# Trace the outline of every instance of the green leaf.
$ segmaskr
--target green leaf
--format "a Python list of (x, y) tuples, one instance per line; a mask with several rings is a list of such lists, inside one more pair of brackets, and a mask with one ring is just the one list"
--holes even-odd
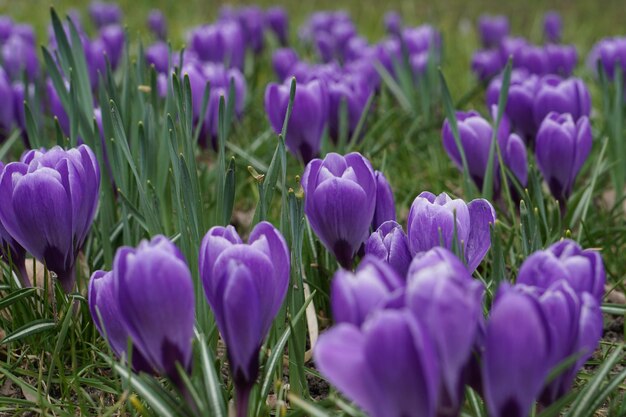
[(19, 328), (5, 337), (5, 338), (0, 341), (0, 345), (6, 344), (20, 340), (32, 335), (48, 331), (56, 328), (56, 324), (53, 320), (47, 319), (40, 319), (31, 322)]
[(315, 405), (306, 401), (295, 395), (289, 393), (288, 397), (291, 405), (296, 407), (305, 411), (307, 416), (312, 417), (331, 417), (331, 414)]
[(203, 335), (196, 333), (196, 337), (200, 351), (200, 362), (203, 375), (203, 379), (209, 406), (209, 415), (216, 417), (227, 417), (226, 407), (222, 393), (222, 385), (214, 365), (215, 361), (213, 354), (209, 348)]
[(24, 298), (29, 297), (37, 292), (37, 288), (31, 288), (24, 288), (16, 290), (9, 295), (5, 297), (0, 300), (0, 309), (6, 308), (11, 305)]

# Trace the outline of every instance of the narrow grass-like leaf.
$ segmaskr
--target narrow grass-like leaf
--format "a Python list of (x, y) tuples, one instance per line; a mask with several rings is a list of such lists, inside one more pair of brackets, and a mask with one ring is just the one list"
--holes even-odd
[(13, 291), (12, 293), (5, 297), (0, 300), (0, 309), (3, 309), (19, 301), (32, 295), (37, 292), (37, 288), (31, 288), (24, 288)]
[(6, 344), (20, 340), (32, 335), (48, 331), (56, 328), (56, 324), (53, 320), (47, 319), (40, 319), (31, 322), (19, 328), (6, 336), (5, 338), (0, 341), (0, 345)]
[(196, 336), (200, 352), (200, 361), (204, 384), (208, 401), (209, 411), (210, 411), (209, 415), (216, 417), (227, 417), (226, 407), (222, 393), (223, 389), (214, 365), (215, 360), (211, 351), (208, 346), (203, 335), (197, 333)]

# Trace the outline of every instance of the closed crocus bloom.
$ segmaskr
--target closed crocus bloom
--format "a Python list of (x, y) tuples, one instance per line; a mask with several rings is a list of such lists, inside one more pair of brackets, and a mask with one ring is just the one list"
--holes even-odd
[[(321, 139), (328, 117), (328, 91), (323, 81), (314, 80), (307, 83), (297, 85), (293, 105), (293, 109), (288, 124), (285, 140), (286, 145), (290, 152), (306, 163), (318, 155), (321, 144)], [(289, 101), (290, 85), (287, 81), (283, 84), (271, 83), (267, 86), (265, 93), (265, 109), (272, 127), (277, 134), (281, 133)]]
[(396, 214), (393, 191), (389, 183), (383, 173), (379, 171), (375, 171), (376, 187), (376, 205), (371, 228), (376, 229), (386, 221), (396, 221)]
[(421, 324), (407, 310), (385, 310), (379, 312), (366, 321), (360, 329), (352, 324), (344, 323), (335, 326), (321, 335), (314, 350), (314, 359), (318, 370), (349, 399), (353, 401), (370, 417), (433, 417), (436, 411), (439, 380), (439, 372), (437, 358), (431, 339)]
[(258, 6), (247, 6), (239, 9), (236, 13), (236, 18), (243, 30), (245, 39), (245, 45), (252, 50), (255, 54), (259, 54), (263, 50), (265, 41), (264, 39), (265, 17), (263, 10)]
[(215, 316), (218, 327), (227, 347), (231, 373), (237, 392), (238, 400), (238, 416), (246, 416), (248, 396), (258, 374), (259, 358), (259, 351), (284, 300), (289, 282), (290, 266), (290, 256), (288, 247), (281, 233), (268, 222), (260, 222), (252, 231), (247, 244), (243, 244), (232, 226), (224, 227), (216, 226), (209, 230), (203, 239), (199, 257), (199, 269), (207, 299)]
[(549, 75), (540, 79), (533, 103), (533, 112), (536, 125), (540, 126), (545, 117), (551, 112), (562, 113), (569, 113), (575, 121), (580, 119), (583, 115), (589, 117), (591, 108), (591, 101), (590, 94), (584, 82), (578, 78), (570, 78), (564, 80), (557, 76)]
[(55, 147), (46, 152), (33, 151), (25, 158), (26, 162), (14, 162), (5, 166), (0, 177), (0, 221), (11, 236), (36, 258), (45, 263), (48, 269), (55, 272), (64, 290), (69, 293), (74, 288), (75, 278), (74, 270), (76, 258), (87, 236), (97, 208), (100, 180), (100, 174), (97, 160), (91, 149), (84, 144), (79, 147), (66, 151), (59, 147)]
[(267, 9), (265, 13), (265, 22), (267, 27), (272, 31), (279, 41), (282, 46), (287, 45), (288, 41), (288, 17), (286, 12), (283, 7), (272, 7)]
[[(113, 290), (117, 299), (121, 320), (133, 343), (133, 347), (137, 349), (151, 371), (161, 375), (167, 376), (178, 385), (180, 381), (176, 363), (188, 371), (191, 364), (193, 329), (195, 321), (195, 304), (193, 282), (189, 268), (177, 247), (166, 237), (159, 235), (148, 241), (142, 241), (137, 248), (125, 247), (118, 249), (113, 262)], [(102, 308), (96, 297), (95, 304), (98, 308)], [(103, 321), (105, 328), (108, 322)]]
[(560, 202), (563, 207), (571, 193), (576, 177), (590, 153), (592, 145), (592, 134), (588, 118), (584, 116), (575, 122), (570, 114), (560, 114), (553, 112), (548, 114), (540, 126), (536, 139), (535, 153), (538, 166), (553, 196)]
[(547, 42), (553, 43), (557, 43), (561, 41), (562, 25), (562, 21), (561, 17), (559, 13), (555, 11), (550, 11), (546, 13), (545, 12), (543, 24), (544, 36)]
[(117, 68), (123, 51), (125, 40), (125, 36), (124, 29), (119, 25), (109, 25), (101, 29), (99, 36), (102, 41), (106, 55), (113, 69)]
[(272, 57), (272, 62), (273, 68), (277, 76), (281, 81), (285, 80), (288, 76), (292, 75), (291, 71), (294, 66), (299, 60), (298, 54), (294, 49), (290, 48), (280, 48), (273, 52)]
[(508, 167), (519, 182), (522, 187), (526, 187), (528, 180), (528, 168), (527, 153), (525, 144), (519, 135), (512, 133), (513, 134), (499, 136), (498, 140), (504, 164)]
[(384, 24), (386, 32), (391, 35), (399, 35), (402, 30), (402, 18), (400, 14), (396, 11), (390, 11), (384, 14)]
[(360, 154), (355, 152), (344, 156), (330, 152), (323, 160), (315, 159), (307, 164), (301, 181), (305, 196), (305, 204), (304, 211), (312, 229), (327, 249), (333, 253), (340, 265), (350, 270), (353, 258), (363, 242), (368, 238), (376, 203), (376, 180), (370, 162)]
[(571, 75), (577, 63), (578, 55), (575, 45), (560, 45), (550, 44), (543, 47), (548, 58), (548, 67), (550, 73), (566, 77)]
[(22, 78), (22, 74), (24, 71), (31, 81), (35, 79), (39, 72), (39, 63), (35, 46), (20, 36), (16, 35), (12, 35), (2, 46), (2, 51), (3, 67), (7, 72), (10, 78), (14, 80), (18, 80)]
[(483, 259), (490, 247), (490, 227), (495, 221), (495, 211), (489, 202), (483, 199), (476, 199), (467, 204), (461, 199), (451, 199), (445, 192), (437, 196), (429, 192), (422, 192), (412, 203), (408, 218), (407, 233), (409, 241), (409, 246), (413, 255), (427, 251), (439, 245), (449, 249), (453, 248), (453, 237), (456, 232), (458, 247), (463, 250), (468, 271), (473, 272)]
[(488, 80), (499, 73), (505, 65), (498, 50), (479, 50), (474, 53), (472, 57), (471, 68), (478, 78), (479, 80), (484, 81)]
[(108, 25), (121, 23), (122, 12), (118, 4), (99, 1), (94, 1), (89, 7), (89, 14), (96, 27), (101, 28)]
[(402, 278), (384, 262), (372, 256), (366, 256), (354, 273), (340, 268), (335, 274), (332, 281), (331, 302), (333, 317), (336, 323), (350, 323), (359, 327), (365, 322), (368, 316), (379, 309), (385, 308), (388, 303), (392, 303), (403, 296), (404, 283)]
[(0, 15), (0, 42), (3, 43), (10, 37), (13, 32), (14, 23), (11, 17), (4, 15)]
[(626, 68), (626, 38), (622, 37), (616, 37), (612, 38), (604, 38), (594, 45), (587, 58), (587, 67), (598, 76), (597, 72), (599, 63), (602, 69), (610, 80), (614, 79), (616, 68), (621, 69), (622, 73)]
[(411, 269), (411, 273), (407, 278), (407, 306), (425, 326), (433, 341), (438, 355), (441, 375), (441, 387), (439, 397), (438, 416), (457, 416), (463, 403), (465, 382), (463, 374), (470, 360), (480, 326), (483, 320), (482, 309), (483, 286), (480, 282), (473, 279), (463, 264), (452, 254), (440, 256), (440, 253), (448, 250), (441, 248), (430, 250), (439, 252), (435, 256), (423, 255)]
[(604, 287), (606, 279), (605, 271), (601, 255), (596, 251), (588, 249), (583, 250), (577, 243), (568, 238), (552, 245), (548, 249), (535, 252), (526, 259), (520, 268), (517, 280), (518, 283), (544, 288), (548, 288), (557, 281), (564, 280), (579, 294), (586, 292), (590, 294), (600, 303), (604, 295)]
[(150, 30), (158, 39), (165, 40), (167, 33), (167, 25), (165, 17), (161, 10), (153, 9), (149, 12), (147, 20), (147, 24)]
[(407, 236), (400, 225), (394, 220), (383, 222), (380, 226), (368, 239), (365, 244), (365, 254), (373, 256), (384, 261), (392, 267), (400, 276), (405, 277), (412, 259)]
[(168, 71), (169, 61), (169, 46), (164, 42), (160, 41), (151, 45), (146, 49), (145, 56), (146, 60), (149, 65), (154, 65), (156, 71), (160, 73), (164, 73)]
[(510, 30), (509, 25), (508, 18), (502, 15), (496, 16), (483, 15), (479, 19), (478, 25), (481, 41), (484, 48), (492, 48), (498, 46), (501, 40), (508, 36)]
[[(538, 125), (535, 122), (533, 110), (533, 106), (539, 82), (539, 78), (535, 75), (529, 74), (526, 70), (514, 69), (511, 73), (510, 85), (505, 113), (511, 123), (513, 130), (520, 134), (520, 135), (527, 143), (535, 136)], [(502, 84), (502, 79), (500, 76), (493, 79), (489, 85), (486, 96), (486, 100), (489, 107), (497, 105)]]
[(541, 392), (551, 366), (551, 357), (550, 332), (545, 314), (538, 301), (534, 296), (504, 285), (501, 286), (487, 321), (482, 364), (482, 374), (485, 400), (491, 417), (527, 417), (534, 402)]
[(513, 63), (516, 67), (525, 69), (532, 74), (543, 75), (549, 73), (550, 65), (549, 58), (543, 47), (532, 45), (524, 45), (514, 57)]
[(236, 21), (221, 21), (211, 25), (200, 26), (191, 32), (189, 42), (191, 51), (195, 53), (200, 60), (204, 61), (224, 64), (228, 66), (243, 69), (245, 54), (245, 35), (242, 28)]
[(345, 76), (341, 79), (336, 81), (331, 81), (327, 82), (329, 102), (328, 130), (330, 139), (336, 143), (340, 140), (341, 130), (342, 106), (345, 106), (346, 127), (346, 140), (350, 139), (355, 131), (365, 109), (366, 104), (370, 94), (367, 84), (360, 79)]
[[(489, 157), (493, 136), (493, 129), (489, 122), (474, 111), (467, 112), (456, 112), (457, 126), (460, 140), (467, 163), (469, 174), (479, 189), (482, 189), (488, 164)], [(461, 171), (464, 169), (461, 154), (447, 119), (443, 123), (442, 133), (443, 145), (448, 155), (454, 163)], [(498, 187), (496, 182), (493, 176), (496, 191)]]

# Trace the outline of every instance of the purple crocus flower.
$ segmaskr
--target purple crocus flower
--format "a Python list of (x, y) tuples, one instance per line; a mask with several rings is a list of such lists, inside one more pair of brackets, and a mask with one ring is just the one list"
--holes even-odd
[[(14, 267), (22, 287), (29, 287), (32, 285), (28, 276), (25, 263), (25, 250), (7, 231), (0, 220), (0, 259)], [(0, 160), (0, 172), (4, 171), (4, 165)]]
[[(455, 243), (463, 254), (468, 270), (472, 273), (483, 259), (490, 247), (490, 227), (495, 221), (495, 211), (490, 203), (483, 199), (476, 199), (467, 204), (461, 199), (451, 199), (445, 192), (437, 196), (429, 192), (422, 192), (412, 203), (408, 218), (407, 233), (409, 241), (409, 246), (413, 255), (441, 246), (451, 249)], [(452, 240), (455, 235), (457, 239), (456, 243)]]
[(206, 25), (195, 28), (190, 34), (188, 42), (190, 46), (190, 50), (195, 53), (200, 60), (208, 62), (219, 63), (232, 67), (243, 69), (245, 56), (245, 35), (240, 25), (234, 21), (228, 20), (226, 21), (220, 21), (212, 25)]
[(554, 43), (559, 43), (561, 39), (562, 31), (562, 19), (559, 13), (555, 11), (548, 11), (544, 16), (543, 28), (544, 32), (544, 37), (547, 42)]
[(327, 82), (329, 101), (329, 115), (328, 119), (329, 135), (330, 139), (337, 143), (340, 139), (341, 129), (342, 106), (345, 106), (347, 141), (351, 138), (364, 112), (371, 91), (365, 80), (355, 77), (343, 76), (341, 79)]
[(389, 183), (383, 173), (379, 171), (374, 171), (377, 186), (376, 193), (376, 206), (372, 223), (372, 229), (376, 229), (385, 222), (390, 220), (395, 221), (396, 219), (396, 214), (393, 191)]
[(34, 80), (37, 76), (39, 72), (39, 63), (35, 46), (20, 36), (16, 35), (12, 35), (2, 46), (2, 57), (3, 67), (6, 71), (11, 79), (16, 80), (20, 80), (23, 70), (30, 80)]
[(355, 273), (340, 268), (333, 276), (331, 294), (331, 305), (334, 319), (336, 323), (351, 323), (359, 328), (371, 314), (395, 302), (404, 295), (404, 280), (384, 262), (372, 256), (366, 256), (361, 262)]
[(486, 81), (499, 73), (503, 68), (505, 63), (502, 59), (501, 54), (496, 50), (478, 50), (473, 55), (471, 65), (472, 70), (481, 81)]
[(215, 315), (218, 327), (227, 347), (231, 374), (235, 385), (238, 404), (238, 415), (246, 416), (248, 396), (258, 374), (260, 348), (271, 327), (272, 323), (284, 300), (289, 282), (290, 268), (290, 253), (284, 238), (276, 228), (267, 222), (261, 222), (255, 226), (250, 235), (248, 244), (244, 244), (232, 226), (225, 227), (217, 226), (210, 229), (203, 239), (199, 257), (199, 269), (207, 299)]
[[(245, 45), (253, 51), (256, 55), (263, 51), (265, 40), (264, 41), (265, 18), (263, 10), (258, 6), (254, 5), (250, 6), (242, 7), (238, 10), (234, 12), (234, 16), (242, 29), (244, 34)], [(224, 20), (231, 20), (233, 16), (228, 13), (224, 14), (219, 17)]]
[(525, 144), (519, 135), (512, 133), (509, 135), (503, 135), (498, 137), (498, 141), (504, 163), (511, 171), (522, 187), (526, 187), (528, 180), (528, 168), (527, 153)]
[(169, 46), (164, 41), (159, 41), (146, 48), (145, 54), (146, 62), (150, 65), (154, 65), (156, 71), (160, 73), (164, 73), (168, 72), (170, 50), (169, 52)]
[[(90, 312), (95, 325), (101, 336), (106, 339), (111, 349), (118, 358), (123, 359), (127, 357), (127, 348), (130, 335), (124, 324), (114, 283), (115, 277), (113, 272), (107, 272), (99, 270), (93, 273), (89, 281), (88, 298)], [(135, 372), (154, 372), (152, 368), (135, 345), (132, 352), (132, 367)]]
[(465, 381), (463, 377), (464, 370), (469, 364), (480, 327), (483, 321), (482, 308), (483, 285), (478, 281), (474, 280), (463, 264), (445, 248), (434, 248), (428, 252), (419, 255), (411, 266), (411, 272), (407, 278), (407, 306), (424, 324), (434, 343), (438, 356), (441, 375), (441, 385), (439, 397), (438, 416), (457, 416), (463, 403)]
[[(303, 84), (297, 84), (293, 105), (293, 109), (288, 124), (285, 140), (286, 145), (290, 152), (306, 163), (318, 155), (321, 144), (321, 139), (328, 117), (328, 109), (329, 105), (328, 92), (324, 81), (314, 80)], [(272, 127), (277, 134), (282, 131), (284, 120), (289, 102), (290, 90), (290, 84), (287, 80), (284, 84), (269, 83), (265, 92), (265, 109)]]
[(600, 63), (602, 69), (610, 80), (614, 79), (616, 67), (623, 72), (626, 71), (626, 37), (614, 37), (612, 38), (604, 38), (594, 45), (587, 58), (587, 67), (596, 74), (598, 62)]
[(73, 291), (75, 280), (75, 264), (78, 253), (85, 241), (97, 209), (100, 180), (100, 174), (97, 160), (91, 149), (84, 144), (79, 147), (66, 151), (59, 147), (55, 147), (44, 153), (36, 150), (31, 151), (23, 158), (23, 162), (15, 162), (7, 164), (0, 174), (0, 221), (9, 234), (22, 246), (36, 258), (45, 263), (48, 269), (55, 272), (64, 290), (68, 292)]
[(574, 183), (579, 172), (587, 158), (592, 148), (592, 134), (588, 118), (584, 116), (575, 121), (571, 114), (559, 114), (551, 111), (546, 117), (542, 123), (537, 134), (535, 152), (537, 164), (553, 196), (558, 200), (563, 208), (571, 193)]
[(321, 335), (314, 350), (314, 359), (317, 367), (324, 376), (345, 395), (372, 417), (434, 417), (437, 405), (437, 398), (439, 382), (439, 372), (436, 353), (432, 341), (425, 328), (407, 310), (383, 310), (374, 315), (364, 323), (361, 329), (349, 323), (340, 323)]
[(99, 36), (104, 46), (104, 51), (113, 69), (117, 68), (121, 58), (124, 47), (125, 39), (125, 32), (121, 25), (109, 25), (101, 29)]
[(400, 276), (405, 277), (412, 259), (407, 236), (400, 225), (396, 221), (391, 220), (383, 223), (370, 235), (365, 244), (365, 254), (373, 256), (384, 261), (392, 267)]
[(166, 19), (164, 15), (161, 10), (157, 9), (152, 9), (149, 13), (147, 19), (147, 24), (150, 30), (157, 38), (161, 40), (165, 40), (167, 33), (167, 24)]
[(3, 44), (13, 33), (14, 22), (10, 16), (0, 15), (0, 43)]
[[(117, 299), (121, 321), (136, 348), (151, 370), (158, 374), (167, 376), (179, 386), (181, 383), (176, 362), (188, 371), (191, 365), (193, 329), (195, 321), (195, 306), (193, 282), (190, 270), (178, 248), (165, 236), (157, 235), (149, 241), (143, 240), (137, 248), (121, 247), (115, 255), (112, 272), (113, 294)], [(90, 301), (103, 311), (97, 295), (96, 300)], [(109, 324), (110, 320), (102, 322), (106, 329)], [(97, 285), (97, 280), (92, 286)]]
[(376, 180), (370, 162), (359, 153), (354, 152), (344, 156), (330, 152), (323, 160), (315, 159), (307, 164), (301, 182), (305, 195), (305, 204), (304, 211), (312, 229), (327, 249), (333, 253), (341, 266), (350, 270), (354, 256), (368, 236), (376, 205)]
[(26, 41), (31, 45), (36, 46), (36, 40), (35, 33), (33, 27), (29, 24), (14, 24), (12, 34), (20, 37)]
[(266, 10), (265, 15), (265, 24), (274, 34), (277, 38), (279, 42), (282, 46), (286, 46), (288, 43), (288, 18), (286, 10), (282, 7), (276, 6), (277, 7), (272, 7)]
[(535, 286), (545, 289), (560, 280), (566, 280), (571, 287), (579, 294), (586, 292), (590, 294), (600, 303), (604, 295), (604, 287), (606, 279), (605, 271), (601, 255), (596, 251), (588, 249), (584, 250), (574, 241), (566, 239), (552, 245), (548, 249), (535, 252), (526, 259), (520, 268), (517, 280), (518, 283)]
[(536, 126), (540, 126), (545, 117), (551, 112), (564, 113), (569, 113), (575, 121), (580, 119), (583, 115), (589, 117), (591, 108), (591, 101), (590, 94), (586, 85), (580, 78), (570, 78), (564, 80), (557, 76), (550, 75), (540, 78), (533, 100), (533, 113)]
[(291, 48), (280, 48), (273, 52), (272, 57), (272, 62), (273, 68), (279, 80), (284, 81), (288, 76), (293, 75), (291, 71), (295, 64), (298, 63), (299, 59), (297, 52)]
[(100, 1), (93, 1), (89, 7), (89, 15), (98, 29), (111, 24), (118, 24), (121, 22), (122, 12), (119, 6), (114, 3), (108, 3)]
[(549, 44), (544, 47), (544, 49), (548, 59), (548, 69), (549, 73), (559, 75), (565, 77), (569, 77), (576, 66), (578, 59), (578, 55), (576, 47), (573, 45), (561, 45)]
[(386, 32), (391, 35), (398, 36), (402, 31), (402, 16), (396, 11), (390, 11), (384, 14), (384, 24)]
[(494, 417), (523, 417), (528, 415), (534, 402), (540, 394), (551, 367), (551, 337), (548, 321), (542, 308), (536, 297), (504, 284), (500, 287), (487, 322), (482, 365), (483, 391), (489, 414)]
[(5, 71), (0, 67), (0, 96), (4, 102), (9, 104), (0, 107), (0, 143), (4, 141), (9, 135), (15, 124), (15, 115), (13, 103), (13, 92), (10, 80)]
[(550, 66), (549, 58), (544, 48), (540, 46), (532, 45), (528, 44), (521, 47), (514, 56), (513, 63), (515, 67), (525, 69), (531, 74), (544, 75), (549, 72)]
[(486, 48), (490, 48), (497, 47), (504, 38), (508, 36), (510, 31), (508, 18), (502, 15), (494, 16), (484, 15), (479, 18), (478, 25), (482, 46)]

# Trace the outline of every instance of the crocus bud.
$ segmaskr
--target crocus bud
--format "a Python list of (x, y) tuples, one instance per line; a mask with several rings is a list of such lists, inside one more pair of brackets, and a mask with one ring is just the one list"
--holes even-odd
[[(314, 80), (304, 84), (297, 84), (291, 116), (289, 120), (285, 140), (286, 145), (290, 152), (306, 163), (318, 155), (321, 144), (321, 139), (328, 117), (328, 108), (329, 104), (328, 91), (323, 81)], [(265, 92), (265, 109), (272, 128), (278, 135), (282, 130), (290, 95), (290, 83), (287, 79), (284, 84), (269, 83)]]
[[(476, 199), (467, 204), (461, 199), (451, 199), (445, 192), (437, 196), (429, 192), (422, 192), (412, 203), (408, 218), (407, 233), (409, 241), (409, 246), (413, 255), (440, 246), (451, 249), (456, 245), (464, 256), (468, 271), (473, 272), (483, 259), (490, 247), (490, 227), (495, 221), (495, 211), (490, 203), (483, 199)], [(457, 242), (452, 240), (455, 235)]]
[(496, 16), (483, 15), (479, 19), (478, 23), (480, 36), (483, 47), (488, 48), (496, 47), (500, 44), (501, 40), (508, 36), (510, 31), (508, 19), (507, 17), (502, 15)]
[[(329, 101), (328, 131), (330, 139), (336, 143), (340, 140), (341, 128), (345, 129), (346, 140), (351, 139), (362, 116), (371, 91), (366, 83), (361, 79), (349, 77), (342, 77), (341, 79), (327, 82)], [(342, 114), (345, 105), (345, 127), (341, 126)]]
[(439, 378), (438, 362), (433, 342), (422, 325), (407, 310), (383, 310), (366, 321), (360, 329), (352, 324), (342, 323), (333, 327), (320, 336), (314, 350), (314, 359), (318, 370), (349, 399), (355, 402), (370, 417), (434, 417), (437, 405)]
[(149, 12), (147, 20), (147, 24), (150, 30), (157, 38), (161, 40), (165, 40), (167, 33), (167, 25), (165, 17), (161, 10), (153, 9)]
[(393, 191), (389, 183), (383, 173), (379, 171), (374, 171), (377, 189), (376, 190), (376, 205), (372, 225), (372, 229), (376, 229), (385, 222), (390, 220), (395, 221), (396, 219), (396, 214)]
[(570, 114), (560, 114), (553, 112), (548, 114), (542, 123), (537, 134), (536, 141), (535, 153), (538, 166), (553, 196), (564, 206), (571, 192), (577, 176), (592, 149), (592, 134), (588, 118), (584, 116), (575, 122)]
[(104, 45), (104, 51), (113, 69), (117, 68), (124, 48), (125, 38), (124, 29), (119, 25), (109, 25), (101, 29), (99, 36)]
[[(195, 307), (193, 280), (189, 268), (177, 247), (166, 237), (159, 235), (148, 241), (142, 241), (137, 248), (125, 247), (118, 249), (113, 262), (113, 290), (118, 303), (121, 320), (133, 343), (151, 370), (158, 374), (167, 376), (177, 384), (181, 384), (176, 362), (188, 371), (191, 364), (193, 329), (195, 321)], [(102, 308), (97, 296), (93, 302), (102, 312)], [(106, 330), (109, 322), (102, 320)]]
[[(217, 325), (227, 347), (231, 374), (237, 391), (239, 409), (247, 410), (247, 397), (258, 375), (259, 351), (284, 300), (289, 282), (290, 268), (290, 253), (284, 238), (276, 228), (267, 222), (261, 222), (254, 228), (249, 237), (248, 244), (244, 244), (232, 226), (224, 227), (218, 226), (211, 228), (203, 238), (199, 258), (199, 269), (207, 299), (216, 318)], [(237, 415), (246, 415), (240, 411)]]
[(121, 22), (122, 12), (119, 6), (114, 3), (108, 3), (100, 1), (94, 1), (89, 7), (89, 14), (96, 27), (100, 28), (112, 24), (117, 24)]
[(384, 261), (392, 267), (400, 276), (405, 277), (409, 267), (412, 257), (409, 248), (408, 239), (401, 225), (392, 220), (383, 223), (380, 226), (368, 239), (365, 244), (365, 254), (373, 256)]
[(498, 50), (478, 50), (472, 55), (471, 70), (475, 73), (479, 80), (484, 81), (488, 80), (499, 73), (504, 66), (504, 62)]
[(351, 269), (353, 258), (363, 242), (367, 239), (375, 210), (376, 180), (370, 162), (360, 154), (355, 152), (344, 156), (330, 152), (323, 160), (315, 159), (307, 164), (301, 181), (305, 196), (305, 204), (304, 211), (312, 229), (327, 249), (333, 253), (340, 265), (347, 269)]
[[(469, 174), (479, 189), (482, 189), (488, 164), (491, 146), (493, 139), (493, 129), (489, 122), (474, 111), (467, 112), (456, 112), (457, 126), (460, 141), (466, 158)], [(449, 156), (458, 168), (462, 171), (464, 168), (460, 151), (458, 147), (451, 128), (447, 119), (443, 123), (442, 134), (443, 144), (446, 151)], [(495, 175), (491, 177), (494, 182), (494, 189), (498, 189), (497, 179)], [(494, 153), (494, 167), (497, 167), (495, 163), (497, 157)]]
[(39, 63), (35, 46), (21, 37), (13, 34), (2, 46), (2, 59), (3, 67), (7, 72), (10, 78), (14, 80), (20, 80), (22, 72), (25, 72), (29, 80), (34, 80), (37, 76), (39, 72)]
[(545, 314), (536, 298), (532, 295), (523, 293), (505, 285), (499, 290), (487, 322), (482, 365), (483, 388), (485, 400), (491, 417), (527, 416), (534, 402), (541, 392), (551, 367), (550, 332)]
[(335, 274), (332, 281), (331, 302), (333, 317), (336, 323), (350, 323), (359, 327), (364, 323), (369, 315), (378, 310), (383, 308), (395, 298), (403, 297), (404, 280), (385, 263), (374, 257), (366, 256), (360, 264), (355, 273), (340, 268)]
[(559, 13), (555, 11), (550, 11), (546, 13), (545, 12), (543, 24), (544, 36), (547, 42), (553, 43), (557, 43), (561, 41), (562, 27), (562, 19)]
[(275, 51), (272, 55), (272, 62), (273, 68), (277, 76), (281, 81), (285, 80), (288, 76), (292, 75), (291, 71), (293, 67), (299, 60), (297, 52), (291, 48), (280, 48)]
[(159, 41), (146, 48), (145, 54), (146, 62), (150, 65), (154, 65), (156, 71), (160, 73), (164, 73), (168, 72), (169, 60), (169, 46), (165, 42)]
[(528, 168), (527, 153), (525, 144), (521, 137), (514, 133), (511, 134), (499, 136), (498, 140), (504, 164), (508, 167), (519, 182), (522, 187), (526, 187), (528, 180)]
[[(463, 403), (465, 381), (463, 374), (471, 358), (478, 332), (483, 320), (482, 308), (483, 284), (473, 279), (465, 267), (454, 255), (443, 248), (435, 248), (421, 257), (411, 269), (411, 273), (407, 278), (407, 305), (410, 310), (424, 325), (434, 343), (438, 357), (441, 377), (438, 411), (438, 416), (457, 416)], [(427, 255), (431, 252), (436, 252), (434, 256)], [(450, 255), (439, 255), (446, 251)]]
[(533, 102), (533, 113), (536, 126), (540, 126), (545, 117), (551, 112), (562, 113), (570, 113), (575, 122), (583, 116), (590, 116), (591, 102), (590, 94), (585, 84), (581, 79), (575, 78), (571, 78), (564, 80), (557, 76), (549, 75), (540, 79)]
[(265, 15), (265, 21), (266, 25), (274, 34), (277, 38), (279, 40), (280, 44), (284, 46), (288, 44), (288, 17), (286, 12), (284, 8), (276, 6), (278, 7), (272, 7), (266, 10)]
[(0, 221), (11, 236), (36, 258), (45, 263), (48, 269), (55, 272), (64, 290), (69, 293), (74, 288), (75, 278), (74, 269), (77, 255), (84, 243), (97, 209), (100, 180), (100, 173), (98, 163), (91, 149), (84, 144), (79, 147), (66, 151), (59, 147), (55, 147), (44, 153), (34, 150), (29, 152), (24, 162), (14, 162), (6, 165), (0, 175)]
[(613, 80), (615, 75), (615, 68), (623, 72), (626, 70), (626, 38), (622, 37), (615, 37), (613, 38), (605, 38), (596, 43), (590, 52), (587, 58), (587, 66), (597, 77), (598, 62), (609, 80)]
[(396, 36), (400, 34), (402, 30), (402, 18), (400, 14), (396, 11), (390, 11), (384, 14), (384, 24), (386, 32), (391, 35), (396, 35)]
[(520, 268), (517, 280), (518, 283), (544, 288), (549, 288), (555, 281), (566, 280), (571, 287), (579, 294), (586, 292), (590, 294), (600, 303), (604, 295), (604, 287), (606, 279), (605, 271), (601, 255), (596, 251), (588, 249), (583, 250), (577, 243), (571, 240), (566, 239), (552, 245), (548, 249), (535, 252), (526, 259)]

